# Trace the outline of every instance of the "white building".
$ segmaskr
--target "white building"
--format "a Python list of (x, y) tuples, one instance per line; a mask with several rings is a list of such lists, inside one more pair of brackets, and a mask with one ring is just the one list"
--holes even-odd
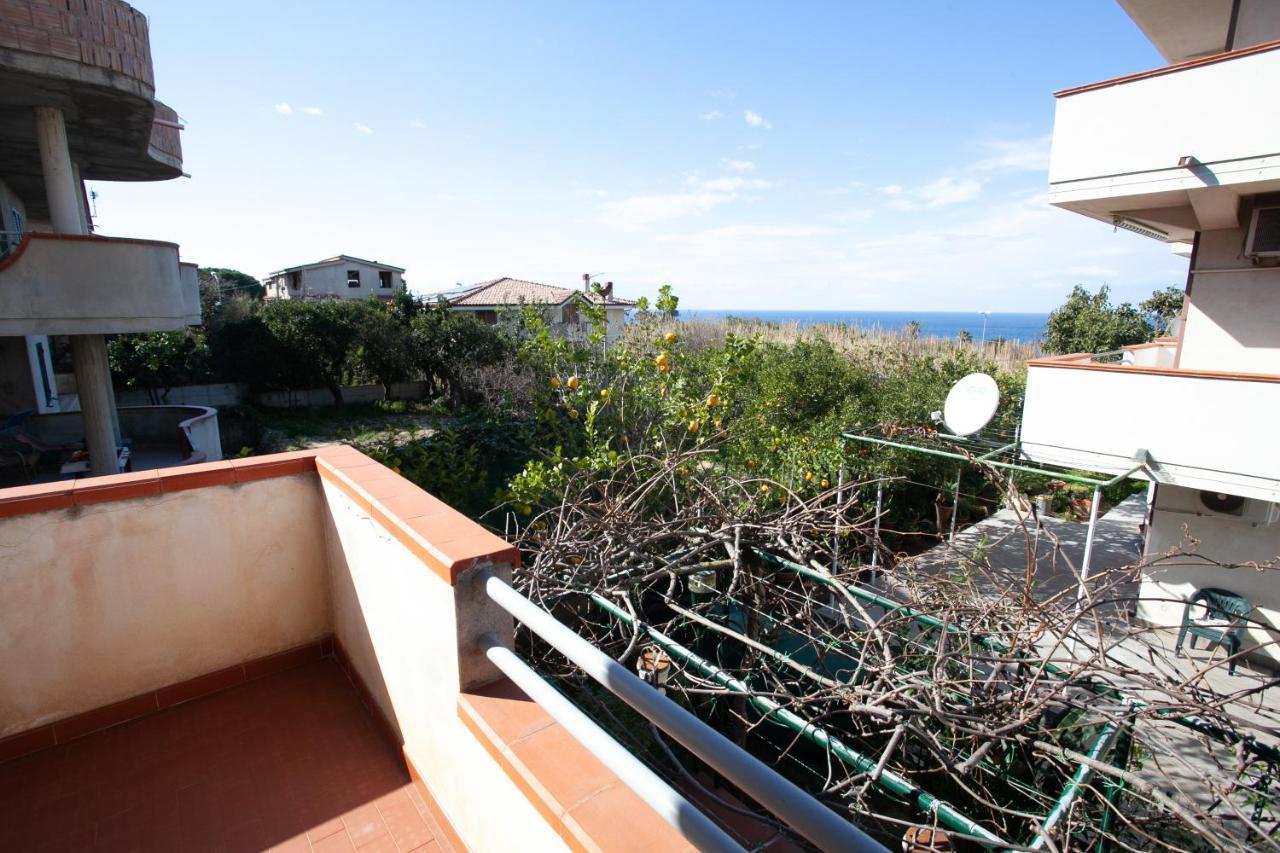
[[(1035, 461), (1121, 474), (1142, 463), (1136, 475), (1153, 481), (1138, 617), (1151, 625), (1178, 627), (1187, 598), (1198, 588), (1216, 587), (1242, 595), (1255, 607), (1245, 649), (1280, 661), (1280, 574), (1255, 567), (1280, 556), (1280, 455), (1276, 427), (1280, 409), (1280, 112), (1258, 98), (1280, 90), (1280, 4), (1266, 0), (1206, 0), (1174, 4), (1163, 0), (1120, 0), (1120, 4), (1171, 64), (1152, 70), (1058, 92), (1050, 176), (1050, 203), (1171, 244), (1174, 253), (1190, 256), (1184, 313), (1174, 336), (1112, 354), (1086, 354), (1037, 359), (1029, 363), (1022, 429), (1024, 452)], [(1188, 555), (1159, 557), (1180, 548)]]
[(404, 287), (403, 268), (343, 255), (339, 255), (313, 263), (286, 268), (269, 274), (264, 281), (267, 299), (366, 299), (370, 296), (389, 298)]
[[(580, 290), (503, 277), (439, 295), (453, 310), (471, 312), (485, 323), (496, 324), (503, 310), (518, 310), (523, 304), (542, 307), (544, 318), (553, 331), (573, 337), (583, 337), (590, 332), (588, 319), (578, 310), (586, 303), (604, 305), (607, 321), (607, 339), (611, 342), (621, 337), (626, 319), (626, 311), (636, 303), (613, 295), (613, 282), (607, 282), (599, 293), (586, 287)], [(584, 286), (590, 279), (584, 275)]]
[[(116, 406), (105, 336), (124, 333), (179, 330), (201, 322), (196, 265), (182, 262), (177, 244), (153, 240), (111, 238), (95, 234), (84, 181), (167, 181), (183, 175), (181, 123), (175, 111), (157, 100), (146, 15), (120, 0), (69, 4), (9, 2), (0, 16), (0, 190), (0, 416), (24, 419), (20, 434), (12, 423), (0, 436), (4, 461), (23, 460), (23, 476), (32, 477), (20, 437), (32, 440), (42, 428), (69, 435), (88, 450), (88, 473), (107, 474), (140, 462), (123, 451), (139, 446), (141, 420), (157, 413), (133, 412), (123, 419)], [(201, 410), (198, 436), (188, 422), (181, 437), (173, 436), (172, 462), (222, 458), (216, 439), (216, 416)], [(54, 373), (61, 363), (74, 371), (74, 378)], [(52, 356), (55, 349), (70, 352), (70, 361)]]

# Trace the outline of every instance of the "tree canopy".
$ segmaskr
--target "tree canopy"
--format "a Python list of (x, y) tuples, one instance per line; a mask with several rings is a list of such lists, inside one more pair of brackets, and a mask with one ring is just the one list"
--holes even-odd
[(1181, 309), (1182, 294), (1172, 287), (1155, 293), (1136, 308), (1130, 303), (1112, 304), (1108, 287), (1103, 284), (1095, 294), (1080, 285), (1076, 285), (1064, 304), (1052, 312), (1047, 321), (1043, 347), (1046, 352), (1056, 354), (1084, 352), (1097, 353), (1115, 350), (1121, 347), (1146, 342), (1165, 332), (1169, 324)]

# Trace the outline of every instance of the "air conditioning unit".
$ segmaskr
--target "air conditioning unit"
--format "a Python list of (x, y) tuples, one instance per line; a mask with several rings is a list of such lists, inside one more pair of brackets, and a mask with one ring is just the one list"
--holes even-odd
[(1245, 256), (1255, 258), (1280, 257), (1280, 206), (1257, 207), (1253, 211), (1245, 249)]
[(1280, 504), (1268, 501), (1248, 498), (1221, 492), (1207, 490), (1199, 492), (1199, 501), (1205, 515), (1228, 516), (1257, 525), (1273, 525), (1280, 521)]

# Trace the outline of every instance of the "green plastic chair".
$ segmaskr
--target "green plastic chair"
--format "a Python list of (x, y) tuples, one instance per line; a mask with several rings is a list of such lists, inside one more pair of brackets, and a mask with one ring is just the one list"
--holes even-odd
[[(1175, 657), (1180, 657), (1184, 639), (1190, 634), (1189, 647), (1194, 650), (1196, 637), (1226, 646), (1230, 655), (1229, 674), (1234, 675), (1241, 646), (1247, 617), (1253, 608), (1250, 602), (1238, 594), (1218, 588), (1203, 588), (1194, 593), (1185, 606), (1180, 632), (1175, 647)], [(1206, 611), (1203, 617), (1193, 618), (1193, 611), (1199, 605)]]

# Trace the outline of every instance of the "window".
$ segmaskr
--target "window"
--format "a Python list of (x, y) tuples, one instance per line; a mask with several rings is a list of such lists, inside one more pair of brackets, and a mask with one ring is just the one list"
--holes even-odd
[(361, 286), (360, 281), (360, 270), (347, 270), (347, 286), (350, 288), (358, 288)]
[(379, 277), (380, 287), (388, 289), (393, 286), (392, 282), (393, 276), (391, 271), (383, 270), (379, 272)]
[(496, 310), (479, 310), (475, 312), (475, 314), (478, 320), (483, 323), (491, 325), (496, 325), (498, 319)]
[(564, 306), (562, 314), (562, 322), (565, 324), (577, 324), (579, 321), (577, 301)]

